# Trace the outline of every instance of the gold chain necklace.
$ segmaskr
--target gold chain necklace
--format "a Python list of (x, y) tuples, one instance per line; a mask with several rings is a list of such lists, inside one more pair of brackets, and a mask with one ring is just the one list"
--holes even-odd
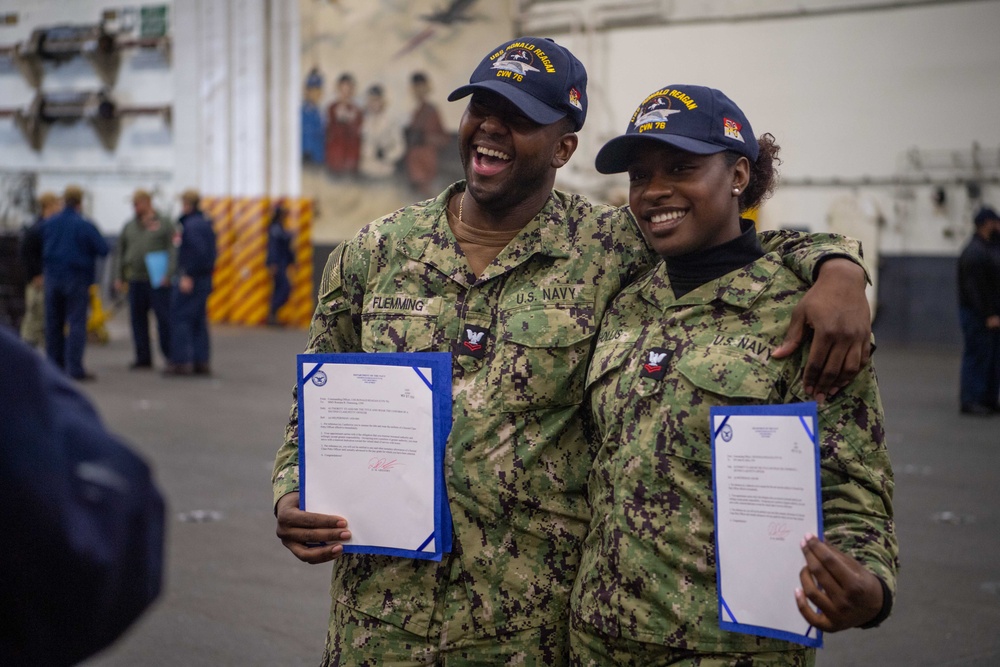
[(466, 192), (464, 190), (460, 201), (458, 217), (460, 225), (464, 225), (463, 215), (464, 207), (464, 201)]

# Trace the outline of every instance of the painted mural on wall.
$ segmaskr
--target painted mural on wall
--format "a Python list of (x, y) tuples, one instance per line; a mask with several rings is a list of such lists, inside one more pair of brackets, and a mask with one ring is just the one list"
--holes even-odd
[(455, 136), (466, 101), (446, 102), (448, 92), (463, 84), (487, 49), (512, 35), (508, 3), (471, 0), (301, 0), (303, 89), (301, 110), (303, 178), (303, 195), (316, 200), (315, 241), (330, 244), (352, 236), (361, 226), (404, 205), (437, 195), (445, 186), (463, 177)]

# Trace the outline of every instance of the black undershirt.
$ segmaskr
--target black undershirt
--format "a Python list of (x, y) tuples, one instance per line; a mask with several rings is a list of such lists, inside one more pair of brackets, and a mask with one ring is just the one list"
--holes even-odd
[(679, 298), (698, 287), (754, 262), (765, 254), (758, 240), (753, 222), (747, 219), (740, 218), (741, 234), (737, 238), (713, 247), (678, 256), (666, 258), (667, 273), (676, 299)]

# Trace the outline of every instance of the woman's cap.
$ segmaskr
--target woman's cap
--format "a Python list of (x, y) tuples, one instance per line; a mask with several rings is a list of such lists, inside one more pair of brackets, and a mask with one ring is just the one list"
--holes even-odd
[(610, 140), (600, 150), (596, 158), (596, 167), (599, 172), (607, 174), (627, 171), (638, 144), (654, 140), (697, 154), (710, 154), (731, 150), (745, 156), (752, 162), (756, 161), (759, 151), (758, 143), (748, 120), (738, 106), (720, 90), (694, 85), (672, 85), (659, 89), (646, 97), (634, 113), (625, 134)]
[(472, 74), (468, 84), (458, 88), (449, 95), (448, 100), (454, 101), (472, 94), (479, 90), (490, 90), (509, 100), (528, 118), (545, 126), (568, 116), (572, 120), (577, 131), (584, 125), (587, 107), (586, 85), (587, 74), (583, 64), (567, 49), (547, 38), (521, 37), (500, 45), (484, 58)]

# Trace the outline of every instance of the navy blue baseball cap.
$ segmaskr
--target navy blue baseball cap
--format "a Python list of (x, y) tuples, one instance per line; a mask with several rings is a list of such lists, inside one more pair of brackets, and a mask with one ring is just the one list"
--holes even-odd
[(653, 140), (693, 153), (706, 155), (731, 150), (745, 156), (752, 162), (756, 161), (759, 151), (758, 143), (748, 120), (738, 106), (720, 90), (694, 85), (671, 85), (659, 89), (646, 97), (634, 113), (625, 134), (609, 141), (600, 150), (596, 158), (596, 167), (599, 172), (607, 174), (627, 171), (637, 145)]
[(459, 87), (449, 95), (448, 100), (454, 101), (472, 94), (479, 90), (487, 90), (497, 93), (511, 102), (528, 118), (545, 126), (568, 116), (572, 120), (577, 131), (583, 126), (587, 108), (587, 73), (582, 63), (567, 49), (547, 38), (521, 37), (504, 43), (491, 51), (481, 62), (470, 77), (469, 84)]

